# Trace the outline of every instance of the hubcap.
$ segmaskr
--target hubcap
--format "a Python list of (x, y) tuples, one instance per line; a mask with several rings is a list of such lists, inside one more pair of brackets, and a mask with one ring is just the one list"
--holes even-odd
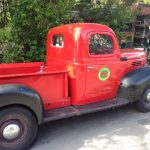
[(8, 140), (13, 140), (17, 138), (19, 136), (20, 132), (20, 127), (16, 124), (10, 124), (4, 128), (3, 133), (3, 137)]
[(150, 91), (147, 95), (147, 102), (150, 102)]

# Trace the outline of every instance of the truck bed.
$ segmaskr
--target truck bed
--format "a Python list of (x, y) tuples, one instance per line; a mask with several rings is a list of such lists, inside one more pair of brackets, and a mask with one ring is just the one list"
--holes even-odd
[[(0, 77), (9, 76), (21, 75), (25, 74), (25, 75), (33, 73), (36, 73), (40, 72), (40, 66), (45, 64), (42, 62), (35, 62), (33, 63), (23, 63), (7, 64), (0, 64)], [(50, 68), (49, 67), (49, 71), (54, 71), (54, 69)]]
[(68, 97), (68, 75), (66, 70), (56, 70), (52, 68), (45, 67), (44, 71), (41, 72), (41, 65), (45, 65), (44, 64), (43, 62), (37, 62), (33, 63), (26, 63), (6, 64), (0, 64), (0, 85), (3, 84), (18, 84), (27, 86), (38, 92), (43, 102), (44, 108), (46, 110), (62, 107), (64, 107), (70, 105), (70, 100)]

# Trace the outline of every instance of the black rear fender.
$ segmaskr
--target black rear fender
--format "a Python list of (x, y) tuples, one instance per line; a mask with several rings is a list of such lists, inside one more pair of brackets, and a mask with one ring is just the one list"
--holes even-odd
[(39, 124), (43, 123), (42, 122), (43, 116), (43, 106), (42, 101), (38, 93), (32, 89), (28, 87), (23, 85), (13, 84), (7, 84), (3, 85), (0, 85), (0, 108), (11, 105), (20, 105), (24, 106), (28, 108), (34, 112), (37, 118)]

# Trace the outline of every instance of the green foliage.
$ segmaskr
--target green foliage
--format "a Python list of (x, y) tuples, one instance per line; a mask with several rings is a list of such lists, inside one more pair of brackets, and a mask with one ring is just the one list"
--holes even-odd
[(57, 0), (57, 2), (48, 0), (40, 1), (42, 0), (13, 0), (9, 6), (10, 13), (11, 19), (12, 31), (12, 35), (14, 39), (14, 43), (16, 43), (16, 45), (20, 45), (22, 48), (24, 59), (24, 61), (43, 61), (45, 57), (45, 44), (47, 32), (49, 29), (55, 26), (62, 24), (70, 23), (71, 18), (71, 14), (70, 13), (74, 4), (74, 0), (71, 1), (67, 0)]
[(150, 4), (150, 0), (145, 0), (143, 1), (147, 4)]
[(9, 7), (8, 7), (11, 1), (12, 0), (0, 0), (0, 28), (2, 28), (6, 27), (10, 20), (10, 18)]
[(21, 46), (15, 43), (14, 44), (14, 40), (11, 33), (11, 29), (10, 26), (8, 27), (0, 30), (0, 63), (7, 63), (20, 62), (24, 61), (24, 58), (22, 48)]
[(10, 28), (6, 28), (4, 29), (0, 29), (0, 44), (1, 44), (7, 39), (11, 39), (11, 29)]
[(84, 21), (85, 22), (91, 22), (105, 24), (111, 27), (116, 33), (119, 39), (120, 39), (122, 35), (121, 31), (123, 31), (126, 27), (126, 26), (125, 22), (129, 22), (134, 20), (135, 17), (137, 12), (132, 13), (128, 10), (130, 10), (130, 6), (134, 3), (132, 2), (136, 2), (136, 0), (97, 0), (97, 3), (91, 3), (91, 0), (87, 1), (85, 0), (81, 0), (79, 4), (77, 9), (81, 12), (80, 14)]
[[(3, 20), (7, 20), (7, 24), (3, 25), (3, 30), (0, 30), (0, 62), (14, 62), (25, 61), (23, 62), (30, 61), (43, 61), (45, 58), (45, 47), (46, 36), (49, 29), (55, 26), (63, 24), (68, 24), (68, 23), (81, 21), (86, 22), (92, 22), (106, 24), (115, 30), (119, 38), (122, 36), (121, 31), (126, 27), (125, 22), (130, 21), (134, 19), (136, 13), (131, 14), (129, 11), (129, 8), (133, 2), (137, 0), (97, 0), (95, 4), (90, 0), (42, 0), (44, 1), (38, 0), (5, 0), (8, 5), (4, 7), (4, 11), (6, 15), (2, 15)], [(79, 17), (73, 18), (73, 11), (78, 13)]]
[(9, 41), (5, 41), (5, 43), (4, 41), (2, 45), (1, 43), (1, 47), (3, 48), (0, 54), (0, 62), (3, 63), (10, 63), (19, 62), (23, 62), (24, 60), (24, 58), (23, 54), (22, 49), (19, 45), (17, 45), (13, 42)]

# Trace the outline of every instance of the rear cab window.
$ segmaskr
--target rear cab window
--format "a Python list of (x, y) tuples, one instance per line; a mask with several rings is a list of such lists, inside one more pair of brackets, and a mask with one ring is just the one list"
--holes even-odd
[(52, 42), (52, 46), (56, 47), (60, 47), (60, 48), (64, 47), (64, 36), (60, 34), (55, 34), (57, 35), (53, 35)]

